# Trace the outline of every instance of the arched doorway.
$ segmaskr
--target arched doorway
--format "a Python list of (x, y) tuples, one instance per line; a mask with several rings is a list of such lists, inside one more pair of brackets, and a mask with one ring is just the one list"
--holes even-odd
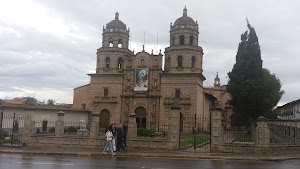
[(99, 126), (100, 128), (104, 128), (108, 126), (109, 126), (110, 120), (110, 112), (107, 110), (105, 109), (101, 111), (100, 114), (100, 119)]
[(139, 107), (135, 109), (136, 118), (137, 128), (146, 128), (146, 109), (143, 107)]

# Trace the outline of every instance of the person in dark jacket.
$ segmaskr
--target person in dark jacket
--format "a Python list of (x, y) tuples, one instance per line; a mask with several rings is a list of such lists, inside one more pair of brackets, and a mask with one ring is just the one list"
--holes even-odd
[(124, 139), (123, 143), (124, 141), (125, 151), (127, 151), (127, 146), (126, 141), (127, 135), (126, 137), (127, 133), (127, 126), (123, 126), (124, 134)]
[(120, 151), (121, 148), (126, 151), (128, 149), (123, 145), (125, 133), (123, 127), (123, 126), (124, 125), (120, 124), (118, 129), (117, 132), (117, 152), (121, 152)]

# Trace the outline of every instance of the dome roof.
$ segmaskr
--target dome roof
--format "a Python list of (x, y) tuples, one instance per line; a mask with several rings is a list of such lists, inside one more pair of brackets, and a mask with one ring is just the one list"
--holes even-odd
[(194, 25), (196, 24), (194, 20), (190, 17), (187, 16), (187, 11), (186, 6), (183, 10), (183, 16), (179, 18), (175, 21), (174, 25), (183, 25), (190, 24)]
[(117, 28), (126, 29), (126, 25), (121, 21), (119, 19), (119, 14), (117, 11), (115, 15), (115, 20), (113, 20), (106, 25), (106, 28)]
[(184, 16), (183, 16), (179, 18), (175, 21), (174, 25), (182, 25), (191, 24), (195, 25), (196, 24), (194, 20), (190, 17)]

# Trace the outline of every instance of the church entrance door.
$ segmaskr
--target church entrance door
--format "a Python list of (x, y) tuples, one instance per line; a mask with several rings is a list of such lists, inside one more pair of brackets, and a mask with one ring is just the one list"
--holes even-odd
[(101, 111), (100, 114), (100, 120), (99, 124), (100, 122), (99, 126), (100, 128), (104, 128), (109, 126), (110, 120), (110, 112), (107, 110), (105, 109)]
[(146, 109), (143, 107), (139, 107), (135, 109), (136, 118), (137, 128), (146, 128)]

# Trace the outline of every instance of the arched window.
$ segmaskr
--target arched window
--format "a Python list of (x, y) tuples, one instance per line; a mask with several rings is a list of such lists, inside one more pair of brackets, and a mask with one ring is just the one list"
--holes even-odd
[(196, 63), (196, 59), (195, 56), (193, 56), (191, 62), (191, 68), (195, 68)]
[(109, 43), (109, 47), (113, 47), (113, 39), (111, 37), (108, 41)]
[(105, 60), (106, 66), (106, 68), (109, 68), (110, 66), (110, 58), (108, 57), (107, 56)]
[(184, 45), (184, 35), (180, 35), (180, 45)]
[(190, 45), (193, 45), (194, 41), (194, 36), (192, 34), (190, 37)]
[(178, 56), (178, 68), (182, 68), (182, 60), (183, 60), (182, 56)]
[(120, 58), (118, 60), (118, 69), (121, 69), (123, 66), (123, 60), (124, 59)]
[(121, 37), (118, 41), (118, 48), (122, 48), (123, 39), (122, 41)]

